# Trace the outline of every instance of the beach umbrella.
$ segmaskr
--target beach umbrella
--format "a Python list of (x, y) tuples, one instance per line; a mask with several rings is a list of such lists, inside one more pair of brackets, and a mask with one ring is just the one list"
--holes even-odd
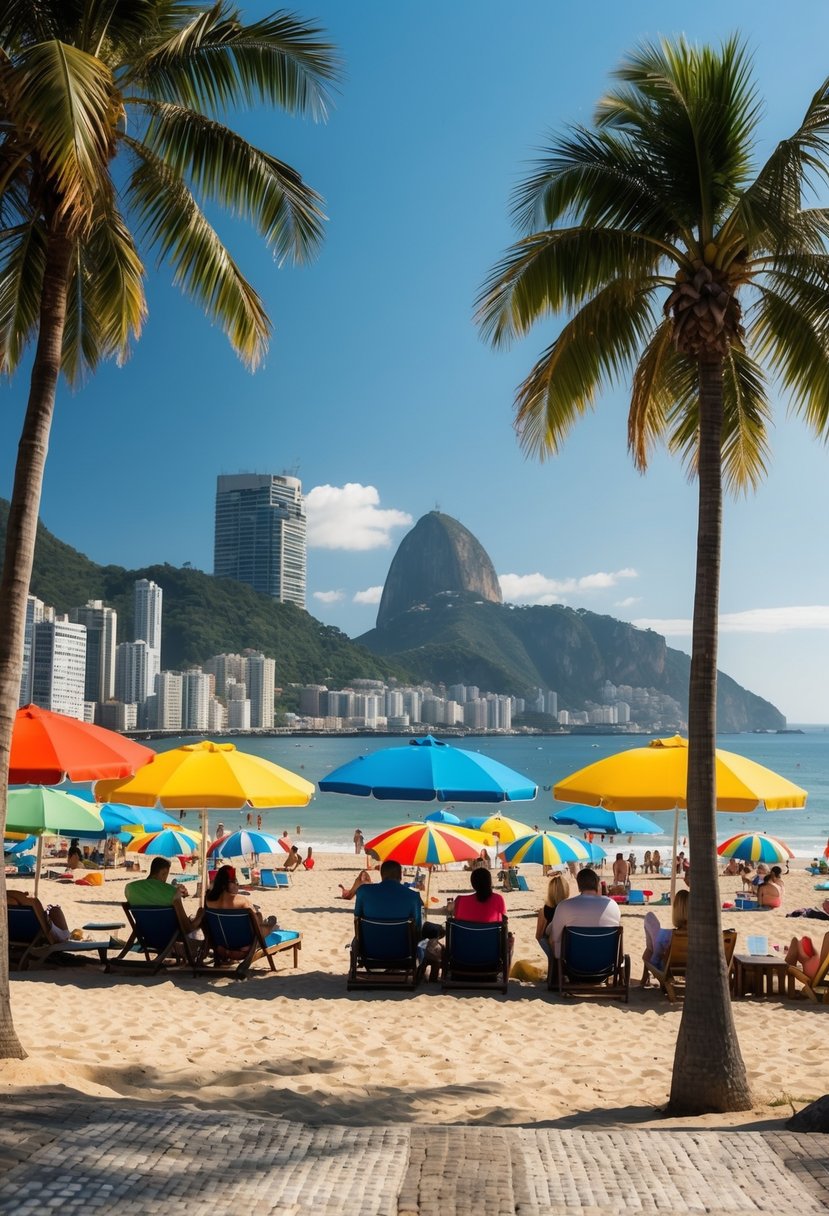
[(4, 835), (3, 853), (7, 855), (17, 855), (28, 852), (36, 846), (37, 841), (35, 835), (23, 835), (19, 833), (9, 834)]
[(88, 802), (66, 792), (40, 786), (9, 790), (7, 808), (7, 827), (9, 831), (29, 833), (37, 837), (37, 854), (34, 893), (36, 898), (38, 893), (44, 833), (71, 835), (84, 830), (95, 831), (99, 838), (103, 833), (103, 823), (97, 808)]
[[(585, 803), (615, 811), (630, 810), (674, 810), (673, 856), (676, 852), (679, 809), (686, 809), (688, 742), (679, 735), (664, 739), (655, 739), (646, 747), (630, 749), (598, 761), (574, 773), (555, 785), (554, 797), (560, 801)], [(760, 807), (770, 810), (804, 807), (807, 797), (807, 792), (771, 770), (735, 753), (716, 749), (716, 810), (727, 813), (750, 812)], [(672, 866), (672, 893), (675, 885), (675, 866)]]
[(573, 825), (583, 830), (613, 835), (650, 834), (661, 834), (662, 828), (655, 822), (633, 811), (610, 811), (603, 807), (572, 806), (549, 815), (551, 820), (560, 825)]
[(365, 844), (366, 851), (373, 850), (382, 861), (393, 860), (403, 865), (427, 867), (429, 874), (424, 902), (428, 905), (431, 870), (435, 865), (474, 860), (479, 856), (480, 841), (455, 831), (451, 826), (422, 822), (411, 822), (389, 828)]
[(750, 833), (740, 833), (731, 837), (718, 847), (717, 852), (720, 856), (755, 862), (772, 863), (782, 862), (795, 856), (786, 843), (764, 834)]
[(589, 862), (594, 863), (603, 861), (607, 856), (606, 852), (598, 843), (585, 840), (579, 841), (587, 851), (589, 856)]
[(386, 800), (464, 802), (497, 802), (533, 799), (538, 787), (527, 778), (489, 757), (454, 747), (431, 736), (410, 740), (406, 746), (381, 749), (369, 755), (362, 755), (334, 770), (318, 783), (323, 792), (340, 793)]
[(511, 842), (519, 838), (533, 834), (533, 829), (527, 824), (499, 814), (482, 817), (468, 817), (464, 822), (464, 826), (493, 836), (497, 835), (501, 845)]
[(97, 782), (94, 795), (102, 802), (121, 801), (134, 805), (199, 811), (202, 825), (201, 876), (201, 894), (204, 894), (206, 870), (207, 810), (307, 806), (314, 793), (314, 785), (301, 777), (257, 755), (238, 751), (234, 745), (204, 740), (157, 754), (154, 763), (139, 770), (130, 780)]
[(202, 838), (200, 833), (178, 828), (166, 828), (161, 831), (134, 836), (126, 846), (126, 851), (169, 858), (181, 856), (191, 856), (199, 851)]
[[(104, 827), (104, 834), (108, 836), (126, 836), (126, 843), (134, 835), (146, 834), (159, 831), (166, 827), (176, 827), (180, 826), (170, 812), (148, 807), (140, 808), (117, 803), (97, 805), (94, 800), (94, 795), (79, 791), (75, 796), (94, 805), (100, 814)], [(99, 839), (101, 833), (75, 831), (73, 835), (80, 839)]]
[(34, 784), (52, 786), (67, 780), (83, 782), (107, 778), (124, 778), (153, 761), (156, 755), (153, 750), (109, 730), (29, 704), (18, 710), (14, 721), (9, 768), (10, 785)]
[(279, 838), (271, 834), (258, 831), (246, 830), (240, 830), (213, 842), (208, 848), (208, 855), (217, 858), (244, 858), (259, 854), (276, 854), (280, 848)]
[(425, 816), (425, 821), (430, 822), (434, 822), (457, 826), (462, 825), (462, 820), (450, 811), (443, 809), (439, 809)]
[(530, 863), (552, 866), (574, 862), (586, 862), (591, 859), (586, 845), (575, 836), (550, 832), (533, 832), (504, 846), (503, 852), (506, 859), (510, 864)]

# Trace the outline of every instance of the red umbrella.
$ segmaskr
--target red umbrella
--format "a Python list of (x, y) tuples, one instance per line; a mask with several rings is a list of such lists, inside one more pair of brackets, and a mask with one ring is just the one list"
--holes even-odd
[(155, 759), (156, 753), (151, 749), (109, 730), (28, 704), (17, 711), (13, 731), (9, 772), (9, 784), (57, 785), (66, 779), (79, 782), (128, 777)]

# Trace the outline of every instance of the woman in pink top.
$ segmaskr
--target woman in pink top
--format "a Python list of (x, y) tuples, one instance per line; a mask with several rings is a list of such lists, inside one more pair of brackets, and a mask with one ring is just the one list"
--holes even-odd
[(454, 902), (454, 917), (459, 920), (483, 923), (496, 923), (501, 921), (506, 913), (506, 906), (502, 895), (492, 890), (492, 873), (486, 869), (480, 868), (471, 872), (470, 881), (475, 893), (457, 897)]

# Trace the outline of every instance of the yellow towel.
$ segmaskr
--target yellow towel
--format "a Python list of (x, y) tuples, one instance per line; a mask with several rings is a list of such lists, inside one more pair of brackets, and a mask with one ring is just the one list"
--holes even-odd
[(524, 959), (520, 959), (513, 962), (510, 972), (510, 977), (516, 979), (528, 982), (540, 982), (546, 980), (547, 973), (547, 969), (529, 960)]

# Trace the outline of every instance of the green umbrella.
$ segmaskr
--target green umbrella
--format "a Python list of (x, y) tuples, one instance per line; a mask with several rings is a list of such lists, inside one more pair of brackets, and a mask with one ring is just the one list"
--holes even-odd
[(72, 795), (55, 789), (36, 786), (9, 791), (8, 797), (7, 830), (38, 835), (38, 845), (34, 894), (38, 893), (43, 833), (51, 833), (68, 835), (78, 831), (100, 830), (101, 836), (106, 835), (102, 818), (94, 805)]

